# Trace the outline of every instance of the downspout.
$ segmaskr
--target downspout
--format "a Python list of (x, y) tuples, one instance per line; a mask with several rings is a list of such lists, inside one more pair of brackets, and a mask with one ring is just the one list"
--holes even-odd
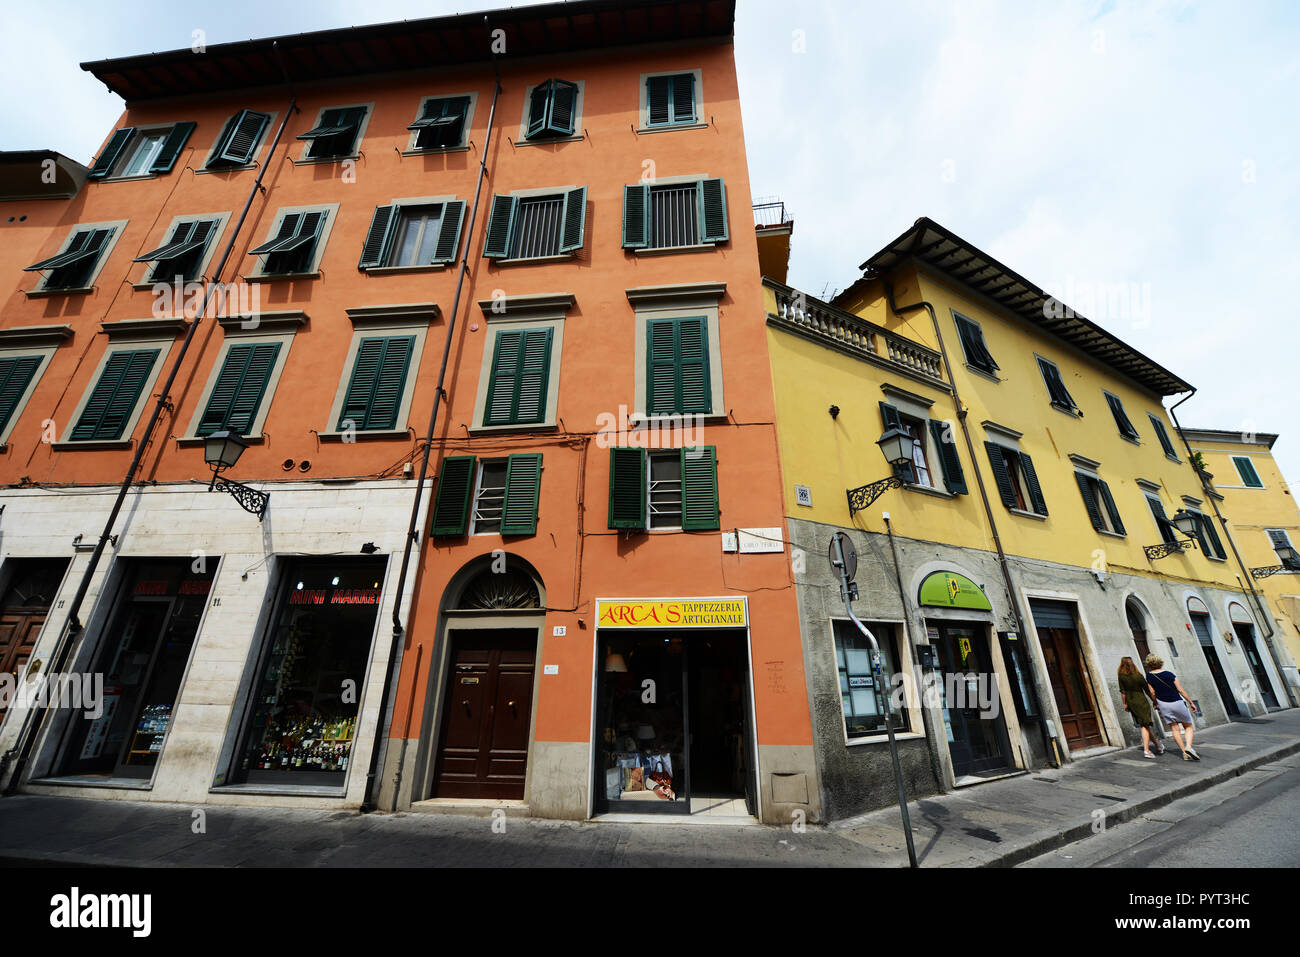
[[(106, 546), (112, 538), (112, 531), (163, 410), (171, 408), (170, 392), (197, 330), (207, 311), (210, 300), (246, 220), (267, 168), (291, 116), (296, 110), (296, 95), (290, 82), (291, 100), (267, 154), (267, 162), (260, 166), (245, 204), (207, 285), (200, 309), (188, 329), (155, 404), (151, 415), (83, 576), (65, 620), (64, 628), (46, 670), (47, 675), (61, 672), (70, 653), (73, 641), (83, 628), (78, 616)], [(48, 696), (44, 696), (39, 707), (29, 711), (15, 745), (7, 751), (0, 762), (0, 779), (16, 751), (17, 763), (4, 791), (5, 796), (13, 794), (26, 767), (35, 738), (35, 731), (49, 709)], [(280, 56), (277, 43), (272, 44), (278, 61)]]
[[(405, 632), (401, 618), (400, 605), (406, 584), (413, 548), (418, 538), (417, 526), (439, 409), (444, 392), (444, 385), (468, 264), (471, 243), (479, 207), (494, 124), (494, 117), (501, 86), (498, 71), (480, 163), (472, 210), (467, 230), (451, 314), (449, 318), (435, 395), (426, 433), (419, 477), (417, 482), (392, 612), (392, 639), (381, 699), (376, 737), (371, 755), (361, 813), (368, 813), (376, 809), (374, 792), (381, 749), (386, 735), (385, 717), (393, 691), (395, 666), (399, 644)], [(400, 786), (400, 776), (394, 787)]]
[[(988, 522), (1011, 607), (1015, 616), (1020, 639), (1028, 641), (1023, 616), (1012, 579), (1008, 561), (1004, 551), (966, 419), (968, 411), (961, 399), (934, 307), (926, 300), (900, 307), (895, 302), (892, 288), (883, 275), (877, 275), (885, 292), (887, 302), (892, 312), (897, 316), (924, 308), (930, 316), (949, 385), (952, 390), (958, 418), (976, 479), (984, 512)], [(1056, 768), (1061, 766), (1058, 746), (1047, 719), (1042, 702), (1051, 700), (1044, 690), (1037, 667), (1031, 670), (1035, 692), (1039, 700), (1039, 725), (1048, 758)]]
[[(1264, 641), (1280, 673), (1281, 667), (1273, 640), (1275, 632), (1268, 608), (1254, 588), (1251, 575), (1238, 550), (1227, 523), (1220, 511), (1214, 494), (1207, 494), (1208, 499), (1236, 561), (1244, 576), (1242, 580), (1249, 590), (1258, 611), (1261, 624), (1267, 630), (1264, 636)], [(1189, 465), (1196, 471), (1194, 453), (1177, 417), (1175, 411), (1178, 406), (1192, 398), (1198, 390), (1193, 388), (1186, 396), (1175, 403), (1168, 410), (1188, 455)], [(1300, 703), (1287, 683), (1283, 680), (1282, 684), (1293, 707)], [(1204, 487), (1206, 481), (1197, 473)]]

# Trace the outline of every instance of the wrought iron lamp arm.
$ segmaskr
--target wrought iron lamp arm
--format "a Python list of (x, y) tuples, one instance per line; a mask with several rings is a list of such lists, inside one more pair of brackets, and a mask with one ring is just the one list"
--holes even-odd
[(899, 476), (895, 475), (860, 487), (847, 490), (847, 494), (851, 517), (858, 512), (866, 509), (885, 492), (892, 489), (903, 487), (904, 482)]
[(214, 472), (212, 483), (208, 491), (219, 489), (228, 492), (246, 512), (257, 515), (260, 523), (263, 519), (269, 503), (269, 494), (251, 488), (240, 483), (229, 481)]

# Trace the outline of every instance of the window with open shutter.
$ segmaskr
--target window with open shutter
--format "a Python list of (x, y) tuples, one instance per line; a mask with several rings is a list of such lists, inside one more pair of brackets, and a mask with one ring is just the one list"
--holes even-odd
[(543, 456), (539, 453), (512, 454), (508, 459), (505, 487), (505, 496), (501, 526), (501, 535), (533, 535), (537, 532), (538, 512)]
[(42, 355), (0, 358), (0, 432), (4, 432), (42, 361)]
[(534, 87), (530, 95), (528, 120), (526, 132), (527, 139), (538, 139), (561, 136), (571, 136), (575, 134), (578, 103), (578, 85), (572, 82), (556, 79), (550, 79)]
[(391, 205), (384, 205), (375, 208), (364, 242), (358, 269), (378, 267), (386, 264), (387, 255), (393, 232), (394, 216), (398, 208)]
[(1152, 414), (1148, 412), (1148, 417), (1151, 423), (1163, 450), (1166, 455), (1173, 459), (1177, 460), (1176, 452), (1166, 429), (1162, 421)]
[(185, 145), (196, 126), (195, 122), (181, 122), (172, 127), (166, 134), (158, 151), (149, 168), (150, 173), (163, 174), (171, 171)]
[(277, 343), (233, 344), (228, 350), (197, 429), (197, 435), (204, 436), (224, 428), (237, 432), (241, 435), (249, 435), (270, 380), (282, 344)]
[(111, 353), (70, 434), (70, 441), (121, 440), (127, 423), (138, 401), (161, 350), (155, 349), (119, 350)]
[(207, 168), (218, 168), (230, 166), (241, 166), (251, 163), (263, 133), (270, 123), (271, 115), (251, 110), (243, 110), (230, 118), (217, 141), (207, 164)]
[(1032, 511), (1045, 517), (1048, 513), (1040, 484), (1031, 457), (1023, 452), (1018, 452), (1018, 464), (1026, 486), (1028, 490)]
[(1014, 450), (1006, 449), (998, 444), (986, 441), (985, 444), (997, 488), (1003, 504), (1009, 509), (1024, 508), (1024, 504), (1021, 500), (1012, 478), (1012, 471), (1008, 464), (1008, 459), (1015, 454)]
[(297, 274), (308, 271), (314, 261), (316, 249), (324, 226), (327, 213), (320, 211), (289, 212), (284, 215), (274, 236), (266, 242), (249, 250), (249, 255), (265, 255), (264, 275), (272, 276)]
[(960, 460), (951, 424), (941, 420), (929, 420), (929, 428), (939, 460), (946, 490), (952, 494), (967, 494), (968, 490)]
[(1138, 439), (1138, 434), (1128, 417), (1121, 401), (1118, 397), (1108, 392), (1103, 392), (1122, 436), (1132, 439)]
[(1125, 535), (1126, 531), (1110, 489), (1107, 483), (1101, 480), (1097, 480), (1097, 485), (1101, 500), (1111, 524), (1110, 530), (1119, 535)]
[(1233, 456), (1232, 460), (1244, 485), (1251, 488), (1263, 488), (1264, 486), (1249, 456)]
[(700, 231), (700, 243), (718, 243), (728, 241), (729, 237), (725, 184), (721, 178), (700, 180), (699, 189)]
[(646, 326), (646, 413), (652, 415), (687, 414), (710, 414), (712, 410), (707, 321), (706, 317), (690, 317), (678, 319), (648, 320)]
[(1198, 526), (1198, 537), (1206, 555), (1223, 560), (1227, 558), (1221, 540), (1210, 516), (1194, 511)]
[(646, 450), (639, 448), (615, 447), (610, 449), (609, 508), (608, 527), (612, 529), (643, 530), (646, 526)]
[(311, 142), (306, 155), (307, 159), (324, 159), (350, 156), (354, 151), (361, 124), (366, 114), (366, 106), (324, 109), (317, 126), (297, 136), (298, 140), (307, 140)]
[(1125, 530), (1112, 494), (1107, 483), (1094, 476), (1076, 471), (1075, 476), (1091, 522), (1095, 530), (1109, 532), (1120, 535), (1126, 534)]
[(180, 274), (185, 282), (197, 279), (204, 255), (218, 224), (212, 220), (194, 220), (177, 223), (164, 245), (135, 258), (133, 262), (154, 262), (155, 266), (150, 273), (150, 281), (170, 281)]
[(584, 245), (587, 189), (583, 186), (567, 191), (563, 196), (563, 219), (559, 247), (561, 253), (574, 252)]
[(624, 186), (623, 239), (623, 248), (645, 248), (648, 244), (648, 199), (649, 187), (645, 185)]
[(107, 177), (113, 168), (126, 145), (135, 132), (135, 128), (129, 127), (115, 130), (103, 149), (94, 162), (88, 175), (89, 179), (101, 179)]
[(546, 420), (553, 328), (539, 329), (512, 329), (497, 331), (487, 394), (484, 425), (508, 425), (541, 423)]
[(438, 478), (438, 487), (433, 510), (431, 534), (436, 537), (465, 535), (470, 515), (470, 505), (477, 473), (477, 456), (457, 456), (444, 458)]
[[(913, 431), (905, 426), (901, 413), (896, 407), (882, 401), (879, 405), (884, 431), (897, 430), (911, 435)], [(907, 483), (914, 484), (917, 480), (916, 470), (913, 464), (903, 464), (897, 468), (897, 476)]]
[(455, 260), (459, 246), (462, 227), (466, 206), (465, 201), (450, 201), (444, 204), (442, 218), (431, 264), (450, 264)]
[(1081, 472), (1076, 472), (1075, 477), (1084, 501), (1086, 510), (1092, 525), (1097, 530), (1106, 530), (1106, 526), (1101, 514), (1100, 506), (1091, 477)]
[(685, 530), (715, 530), (720, 528), (720, 516), (717, 472), (716, 447), (681, 448), (682, 514), (681, 527)]
[(1055, 364), (1039, 357), (1038, 363), (1049, 393), (1051, 403), (1068, 411), (1079, 411), (1066, 387), (1060, 374), (1059, 369)]
[(337, 424), (338, 432), (351, 428), (359, 431), (378, 430), (392, 430), (398, 427), (397, 418), (404, 394), (409, 364), (415, 341), (414, 335), (388, 337), (365, 337), (358, 343), (352, 374)]
[(1172, 544), (1179, 540), (1177, 529), (1169, 520), (1166, 512), (1161, 501), (1156, 498), (1148, 496), (1147, 501), (1163, 541), (1168, 544)]
[(483, 251), (484, 258), (507, 259), (511, 254), (511, 241), (518, 202), (516, 197), (508, 195), (493, 195)]
[(986, 345), (980, 326), (963, 316), (954, 313), (954, 318), (967, 362), (971, 365), (983, 371), (991, 373), (1000, 368), (994, 360)]
[(47, 271), (42, 288), (76, 290), (87, 288), (94, 274), (105, 249), (115, 232), (115, 227), (83, 228), (74, 230), (65, 249), (54, 256), (24, 268), (24, 271)]
[(416, 133), (413, 149), (426, 150), (454, 148), (462, 146), (470, 101), (468, 96), (432, 98), (425, 102), (421, 116), (407, 128)]

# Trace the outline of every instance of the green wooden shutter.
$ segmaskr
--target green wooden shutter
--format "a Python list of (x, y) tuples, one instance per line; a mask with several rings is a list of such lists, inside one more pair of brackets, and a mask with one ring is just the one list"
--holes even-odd
[(253, 422), (270, 380), (281, 343), (233, 344), (228, 352), (199, 425), (198, 434), (205, 435), (225, 427), (244, 435), (250, 434)]
[(1138, 435), (1127, 415), (1119, 398), (1109, 393), (1104, 393), (1106, 399), (1121, 434), (1126, 437), (1136, 439)]
[(545, 420), (548, 394), (549, 373), (553, 328), (527, 330), (505, 330), (497, 333), (485, 407), (484, 425), (536, 424)]
[(645, 185), (624, 186), (623, 235), (622, 248), (645, 248), (648, 244), (649, 217), (648, 212), (648, 195), (649, 187)]
[(1031, 457), (1023, 452), (1018, 452), (1019, 462), (1031, 500), (1033, 512), (1046, 517), (1048, 513), (1040, 484)]
[(991, 467), (1001, 500), (1008, 509), (1015, 509), (1019, 508), (1015, 491), (1003, 454), (1003, 447), (997, 444), (986, 441), (985, 446), (989, 456)]
[(717, 474), (716, 447), (681, 448), (682, 490), (682, 530), (716, 530), (720, 528), (720, 517)]
[(1233, 456), (1233, 462), (1245, 486), (1253, 488), (1263, 488), (1263, 484), (1252, 462), (1248, 457), (1240, 456)]
[(343, 432), (347, 427), (346, 423), (350, 420), (354, 429), (364, 430), (370, 427), (368, 423), (388, 339), (381, 337), (368, 337), (362, 339), (358, 345), (351, 378), (340, 413), (337, 429)]
[(953, 314), (968, 362), (973, 365), (987, 372), (992, 372), (1000, 368), (995, 361), (988, 350), (982, 334), (981, 328), (971, 321), (959, 315)]
[(518, 380), (518, 393), (513, 421), (518, 424), (540, 423), (545, 421), (548, 395), (549, 370), (553, 336), (553, 328), (526, 330), (524, 337)]
[(725, 185), (722, 178), (701, 180), (699, 184), (697, 200), (700, 213), (700, 239), (701, 243), (718, 242), (726, 242), (729, 237), (727, 214)]
[(576, 111), (578, 88), (576, 84), (568, 81), (553, 80), (547, 123), (547, 132), (556, 135), (573, 135), (575, 131)]
[(711, 397), (711, 382), (708, 353), (707, 320), (704, 316), (675, 320), (677, 337), (678, 397), (676, 412), (684, 414), (707, 414), (712, 412)]
[(398, 426), (397, 418), (402, 400), (415, 340), (414, 336), (388, 337), (384, 342), (384, 348), (379, 364), (375, 387), (365, 425), (366, 430), (391, 430)]
[(1096, 493), (1092, 485), (1093, 479), (1083, 473), (1075, 471), (1076, 481), (1084, 501), (1086, 510), (1091, 523), (1095, 530), (1105, 530), (1105, 524), (1102, 517)]
[(563, 209), (563, 223), (561, 229), (561, 241), (559, 249), (561, 253), (573, 252), (583, 246), (585, 235), (585, 223), (587, 188), (583, 186), (568, 191), (564, 196)]
[(1213, 555), (1220, 559), (1225, 559), (1226, 555), (1220, 538), (1215, 528), (1213, 519), (1209, 515), (1199, 514), (1199, 522), (1210, 545), (1213, 550)]
[(101, 179), (108, 175), (127, 143), (135, 132), (135, 128), (129, 127), (116, 130), (112, 135), (99, 155), (94, 162), (88, 175), (89, 179)]
[(1165, 454), (1176, 459), (1176, 453), (1169, 436), (1161, 420), (1149, 412), (1148, 417), (1150, 421)]
[(694, 84), (695, 78), (693, 73), (684, 73), (671, 77), (672, 105), (672, 123), (690, 123), (696, 121), (694, 94)]
[[(879, 405), (881, 413), (884, 431), (895, 429), (906, 432), (908, 431), (903, 424), (899, 410), (895, 407), (882, 401)], [(905, 482), (913, 484), (916, 480), (914, 464), (908, 463), (898, 468), (898, 475)]]
[(608, 527), (612, 529), (644, 530), (646, 526), (646, 450), (639, 448), (615, 447), (610, 449), (609, 510)]
[(537, 532), (539, 497), (543, 457), (541, 453), (513, 454), (507, 460), (506, 488), (502, 516), (501, 535), (533, 535)]
[(470, 513), (470, 506), (477, 469), (477, 456), (458, 456), (444, 459), (438, 479), (438, 489), (433, 511), (431, 534), (436, 537), (464, 535), (467, 531)]
[(18, 405), (42, 361), (42, 356), (25, 356), (0, 359), (0, 433), (6, 428)]
[(485, 258), (508, 258), (510, 254), (512, 236), (517, 212), (518, 202), (515, 197), (507, 195), (494, 195), (492, 199), (491, 210), (487, 227), (483, 254)]
[(432, 264), (449, 264), (455, 260), (459, 246), (466, 205), (464, 201), (450, 201), (445, 204), (434, 254)]
[(358, 268), (364, 269), (384, 266), (391, 244), (398, 208), (393, 205), (384, 205), (375, 208), (363, 247)]
[(546, 129), (548, 112), (551, 99), (551, 92), (553, 81), (549, 80), (534, 87), (530, 94), (529, 117), (526, 133), (527, 138), (531, 138), (540, 134)]
[(1077, 407), (1064, 383), (1057, 366), (1040, 359), (1039, 364), (1047, 386), (1051, 400), (1055, 404), (1077, 411)]
[(647, 99), (648, 109), (647, 126), (653, 126), (667, 125), (672, 122), (671, 98), (672, 94), (671, 78), (667, 76), (647, 78)]
[(484, 425), (502, 425), (512, 423), (518, 391), (518, 374), (523, 348), (523, 332), (519, 330), (506, 330), (497, 332), (484, 413)]
[(929, 427), (938, 455), (946, 490), (951, 494), (967, 494), (968, 490), (955, 441), (951, 438), (947, 423), (940, 420), (929, 420)]
[(126, 421), (137, 402), (150, 372), (161, 351), (157, 348), (142, 350), (120, 350), (111, 354), (70, 435), (71, 441), (110, 440), (120, 439), (125, 429)]
[(1171, 543), (1178, 541), (1178, 532), (1169, 520), (1160, 500), (1149, 496), (1147, 500), (1153, 516), (1164, 542)]
[(1114, 531), (1121, 535), (1126, 535), (1126, 530), (1108, 484), (1098, 479), (1097, 484), (1103, 501), (1111, 520)]
[(177, 160), (182, 149), (197, 125), (193, 122), (181, 122), (172, 127), (164, 140), (159, 152), (150, 168), (149, 173), (161, 174), (170, 172)]
[(243, 165), (251, 162), (257, 145), (264, 130), (271, 120), (269, 114), (248, 110), (244, 110), (231, 119), (212, 161), (222, 161), (237, 165)]
[(646, 412), (651, 415), (670, 414), (678, 411), (678, 351), (676, 339), (677, 327), (675, 320), (648, 320), (646, 327), (646, 352), (647, 364), (646, 387)]

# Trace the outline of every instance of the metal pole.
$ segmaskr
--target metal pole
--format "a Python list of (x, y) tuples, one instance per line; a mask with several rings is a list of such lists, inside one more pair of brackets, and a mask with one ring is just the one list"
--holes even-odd
[[(869, 642), (872, 648), (873, 674), (879, 694), (883, 686), (880, 648), (874, 635), (857, 617), (852, 607), (848, 579), (840, 537), (836, 535), (833, 539), (836, 557), (833, 563), (840, 576), (841, 593), (848, 616)], [(916, 856), (906, 797), (889, 701), (885, 698), (884, 710), (890, 751), (909, 859), (909, 867), (915, 869), (919, 867)]]

